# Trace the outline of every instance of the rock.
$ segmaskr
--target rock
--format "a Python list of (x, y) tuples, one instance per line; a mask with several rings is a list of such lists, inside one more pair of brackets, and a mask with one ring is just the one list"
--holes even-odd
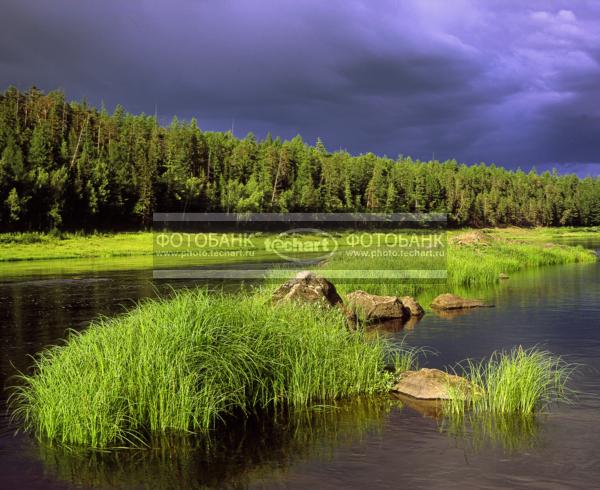
[(402, 301), (396, 296), (380, 296), (370, 294), (364, 291), (359, 290), (351, 293), (347, 296), (349, 306), (358, 318), (366, 322), (394, 319), (401, 319), (405, 318), (406, 314)]
[(309, 271), (300, 271), (294, 278), (289, 280), (279, 287), (273, 294), (272, 298), (274, 302), (298, 301), (308, 303), (320, 303), (326, 306), (334, 306), (342, 304), (342, 300), (336, 290), (335, 286), (328, 280)]
[(407, 371), (403, 373), (393, 389), (395, 391), (419, 399), (433, 400), (434, 399), (450, 399), (451, 395), (466, 399), (470, 398), (472, 391), (472, 385), (466, 378), (448, 373), (437, 369), (430, 369), (424, 368), (417, 371)]
[(411, 317), (422, 317), (425, 312), (421, 305), (416, 301), (414, 297), (408, 296), (404, 296), (400, 298), (403, 305), (404, 309), (408, 312)]
[(481, 307), (487, 307), (494, 306), (485, 303), (484, 301), (477, 299), (467, 299), (453, 294), (445, 293), (447, 294), (442, 294), (436, 297), (431, 304), (432, 309), (447, 310), (468, 308)]
[(499, 279), (504, 280), (509, 279), (509, 275), (505, 273), (500, 273), (499, 275)]

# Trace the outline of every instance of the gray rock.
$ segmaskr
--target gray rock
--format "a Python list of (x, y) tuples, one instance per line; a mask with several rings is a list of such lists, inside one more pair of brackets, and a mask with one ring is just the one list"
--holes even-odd
[(406, 317), (406, 312), (400, 299), (395, 296), (380, 296), (370, 294), (364, 291), (359, 290), (348, 294), (347, 298), (349, 307), (359, 319), (364, 321), (369, 322), (393, 319), (402, 319)]
[(336, 290), (335, 286), (328, 280), (309, 271), (300, 271), (293, 279), (289, 280), (282, 285), (274, 292), (272, 297), (273, 301), (277, 303), (282, 302), (295, 301), (307, 303), (316, 303), (328, 306), (342, 305), (342, 300)]
[(416, 301), (414, 297), (408, 296), (404, 296), (400, 298), (400, 299), (404, 307), (408, 312), (411, 317), (422, 317), (425, 312), (421, 305)]

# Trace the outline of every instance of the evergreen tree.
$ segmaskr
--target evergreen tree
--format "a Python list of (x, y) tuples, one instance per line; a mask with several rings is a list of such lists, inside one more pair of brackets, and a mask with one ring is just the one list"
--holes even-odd
[(202, 131), (195, 120), (179, 121), (176, 117), (168, 127), (161, 127), (154, 117), (128, 114), (120, 105), (110, 115), (103, 105), (99, 111), (84, 102), (67, 102), (62, 92), (43, 93), (34, 87), (25, 93), (12, 87), (0, 96), (0, 228), (25, 230), (72, 229), (121, 226), (134, 228), (150, 226), (153, 211), (224, 211), (228, 212), (267, 211), (305, 211), (446, 212), (452, 226), (553, 225), (600, 226), (600, 177), (580, 179), (574, 175), (559, 175), (556, 171), (543, 173), (512, 171), (493, 165), (462, 166), (453, 160), (422, 162), (403, 157), (392, 160), (369, 153), (353, 157), (344, 151), (329, 152), (319, 138), (311, 148), (298, 135), (288, 142), (268, 136), (260, 141), (251, 133), (239, 140), (230, 131), (223, 133)]

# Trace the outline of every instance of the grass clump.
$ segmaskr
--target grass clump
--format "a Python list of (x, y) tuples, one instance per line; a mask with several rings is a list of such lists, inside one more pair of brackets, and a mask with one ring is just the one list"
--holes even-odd
[(459, 395), (443, 403), (443, 410), (447, 415), (462, 416), (469, 407), (474, 414), (531, 415), (554, 403), (568, 400), (568, 392), (566, 385), (575, 367), (568, 364), (558, 357), (537, 348), (524, 349), (520, 346), (507, 352), (494, 352), (489, 359), (479, 362), (467, 361), (464, 369), (466, 378), (473, 384), (473, 393), (467, 404)]
[(183, 292), (168, 300), (147, 301), (123, 317), (99, 320), (83, 333), (72, 333), (66, 344), (48, 349), (36, 359), (34, 375), (21, 375), (21, 384), (12, 395), (11, 404), (15, 417), (40, 438), (67, 445), (80, 445), (97, 448), (142, 445), (150, 434), (186, 431), (207, 435), (220, 423), (233, 416), (244, 416), (264, 408), (290, 408), (307, 406), (314, 402), (349, 397), (354, 395), (383, 393), (389, 389), (393, 376), (385, 371), (390, 359), (402, 365), (402, 355), (395, 354), (385, 339), (367, 337), (361, 332), (349, 332), (338, 310), (326, 311), (313, 306), (285, 305), (273, 307), (265, 294), (226, 296), (198, 290)]

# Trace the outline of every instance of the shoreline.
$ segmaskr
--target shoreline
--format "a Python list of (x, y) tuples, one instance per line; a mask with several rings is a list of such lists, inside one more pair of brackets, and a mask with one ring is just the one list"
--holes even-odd
[[(9, 263), (60, 260), (93, 259), (154, 256), (153, 249), (153, 233), (145, 231), (130, 231), (132, 232), (98, 233), (90, 234), (68, 233), (58, 236), (46, 233), (0, 233), (0, 265)], [(555, 240), (600, 240), (600, 227), (544, 227), (530, 228), (508, 227), (506, 228), (465, 228), (446, 230), (449, 238), (469, 232), (482, 231), (498, 238), (532, 243)], [(407, 233), (412, 230), (400, 230)]]

